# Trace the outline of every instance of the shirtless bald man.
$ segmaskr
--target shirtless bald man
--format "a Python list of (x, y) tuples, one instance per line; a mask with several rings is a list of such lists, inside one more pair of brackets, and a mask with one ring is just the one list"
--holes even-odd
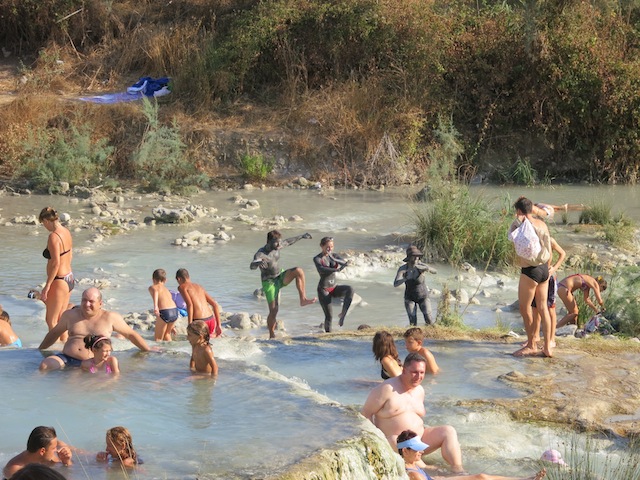
[(361, 411), (362, 414), (384, 433), (392, 447), (396, 449), (396, 438), (404, 430), (412, 430), (418, 434), (423, 442), (430, 446), (423, 454), (428, 454), (440, 449), (443, 459), (447, 462), (454, 473), (460, 473), (464, 471), (462, 464), (462, 456), (456, 430), (451, 426), (446, 425), (442, 426), (430, 427), (424, 425), (423, 418), (427, 413), (424, 405), (425, 393), (421, 384), (424, 378), (426, 370), (426, 360), (417, 353), (410, 353), (405, 359), (401, 374), (385, 381), (371, 391)]
[(92, 352), (85, 347), (84, 337), (90, 334), (103, 336), (109, 338), (113, 331), (119, 333), (131, 342), (142, 351), (150, 351), (149, 347), (143, 338), (128, 325), (120, 314), (103, 309), (102, 295), (99, 289), (92, 287), (83, 292), (80, 307), (71, 309), (64, 312), (59, 321), (49, 332), (45, 337), (38, 348), (41, 350), (49, 348), (59, 338), (61, 334), (68, 331), (69, 335), (61, 353), (47, 357), (40, 363), (40, 370), (57, 370), (62, 369), (66, 366), (80, 366), (81, 362), (92, 357)]

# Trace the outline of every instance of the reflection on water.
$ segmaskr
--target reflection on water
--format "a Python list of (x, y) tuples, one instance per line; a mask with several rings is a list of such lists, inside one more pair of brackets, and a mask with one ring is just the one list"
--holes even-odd
[[(321, 335), (322, 312), (318, 305), (300, 308), (293, 285), (283, 291), (280, 316), (293, 340), (266, 341), (266, 330), (230, 333), (212, 344), (222, 372), (215, 385), (209, 379), (192, 376), (188, 369), (190, 348), (185, 339), (163, 346), (163, 353), (139, 354), (125, 341), (113, 342), (123, 372), (119, 379), (72, 370), (42, 374), (36, 370), (42, 356), (35, 348), (46, 333), (43, 304), (25, 297), (29, 289), (43, 282), (45, 263), (40, 255), (47, 236), (42, 226), (1, 226), (3, 274), (0, 278), (0, 301), (11, 314), (14, 328), (28, 349), (0, 351), (0, 383), (3, 393), (3, 434), (0, 438), (0, 460), (2, 464), (22, 449), (33, 426), (53, 425), (62, 439), (87, 451), (66, 474), (71, 479), (123, 478), (120, 470), (95, 464), (94, 453), (104, 448), (104, 434), (109, 427), (125, 424), (133, 433), (135, 445), (146, 462), (136, 476), (140, 478), (194, 478), (202, 472), (219, 479), (256, 478), (277, 471), (316, 450), (355, 435), (359, 430), (358, 410), (372, 387), (380, 381), (378, 364), (374, 363), (369, 339), (323, 339)], [(265, 243), (266, 233), (233, 219), (239, 208), (229, 201), (230, 193), (210, 193), (192, 201), (218, 208), (217, 217), (206, 219), (195, 225), (162, 225), (146, 227), (93, 244), (91, 230), (74, 230), (74, 271), (78, 279), (101, 280), (107, 285), (103, 292), (108, 307), (121, 313), (146, 311), (152, 304), (147, 289), (153, 269), (164, 268), (169, 274), (169, 288), (176, 288), (172, 273), (182, 266), (189, 269), (193, 280), (203, 285), (227, 311), (267, 312), (266, 304), (251, 295), (260, 285), (258, 273), (247, 268), (256, 250)], [(492, 412), (472, 412), (456, 404), (459, 399), (514, 397), (519, 394), (498, 381), (497, 376), (518, 369), (529, 375), (544, 375), (544, 362), (517, 360), (507, 354), (513, 349), (472, 343), (428, 342), (443, 372), (425, 381), (429, 424), (451, 423), (459, 430), (467, 470), (512, 474), (530, 473), (533, 468), (522, 459), (536, 459), (545, 448), (558, 447), (567, 434), (547, 428), (518, 424)], [(283, 251), (281, 267), (302, 266), (307, 275), (307, 293), (314, 292), (317, 278), (312, 262), (322, 235), (334, 235), (337, 251), (366, 251), (396, 243), (391, 234), (411, 231), (406, 192), (367, 192), (337, 191), (326, 193), (275, 190), (242, 193), (245, 197), (258, 199), (262, 208), (255, 213), (264, 217), (300, 215), (304, 221), (286, 223), (282, 228), (284, 237), (309, 231), (315, 239), (301, 241)], [(376, 328), (407, 325), (401, 290), (392, 287), (396, 266), (354, 274), (347, 279), (364, 301), (348, 315), (344, 330), (354, 330), (363, 322)], [(539, 191), (487, 189), (499, 205), (506, 192), (514, 198), (521, 192), (549, 203), (589, 203), (600, 194), (625, 207), (625, 213), (640, 220), (636, 189), (589, 187), (564, 187)], [(91, 217), (87, 205), (58, 197), (2, 197), (3, 218), (37, 213), (47, 204), (75, 216)], [(482, 286), (492, 293), (467, 312), (466, 323), (481, 326), (496, 323), (495, 308), (515, 299), (516, 280), (507, 278), (504, 288), (497, 288), (497, 278), (486, 277)], [(213, 234), (224, 222), (236, 238), (227, 244), (195, 248), (172, 247), (173, 240), (192, 230)], [(429, 286), (453, 285), (457, 272), (438, 264), (438, 275), (428, 278)], [(131, 200), (131, 207), (148, 213), (155, 204), (150, 198)], [(506, 312), (500, 321), (519, 324), (519, 314)], [(71, 296), (77, 304), (83, 288), (79, 286)], [(604, 442), (597, 447), (605, 449), (613, 444)]]

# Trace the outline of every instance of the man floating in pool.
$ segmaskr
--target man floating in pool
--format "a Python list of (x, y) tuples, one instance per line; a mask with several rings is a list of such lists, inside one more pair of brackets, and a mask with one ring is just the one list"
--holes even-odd
[(316, 302), (317, 298), (308, 299), (305, 290), (305, 276), (303, 270), (299, 267), (294, 267), (287, 270), (280, 270), (278, 264), (281, 249), (291, 245), (302, 239), (312, 239), (309, 233), (286, 239), (281, 240), (281, 233), (275, 229), (267, 233), (267, 244), (257, 251), (250, 265), (251, 270), (260, 269), (263, 292), (268, 303), (269, 311), (267, 322), (270, 338), (275, 338), (276, 318), (279, 306), (279, 290), (295, 280), (300, 300), (300, 306), (305, 306)]

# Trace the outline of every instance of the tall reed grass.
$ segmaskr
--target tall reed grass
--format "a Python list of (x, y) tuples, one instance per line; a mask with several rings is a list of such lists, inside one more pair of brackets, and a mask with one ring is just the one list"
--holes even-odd
[(490, 203), (481, 197), (472, 197), (467, 187), (450, 185), (447, 189), (440, 192), (431, 202), (414, 206), (413, 216), (417, 241), (423, 247), (430, 250), (436, 255), (454, 264), (469, 262), (476, 265), (502, 268), (512, 263), (514, 256), (514, 249), (507, 236), (508, 228), (513, 218), (499, 211)]

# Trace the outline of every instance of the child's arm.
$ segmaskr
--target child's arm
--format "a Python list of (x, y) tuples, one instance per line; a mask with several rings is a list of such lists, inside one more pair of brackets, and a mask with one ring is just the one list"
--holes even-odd
[(96, 454), (96, 460), (100, 462), (104, 462), (108, 461), (109, 454), (105, 451), (101, 451)]
[(121, 460), (122, 465), (126, 467), (131, 468), (135, 467), (136, 463), (133, 458), (127, 458)]
[(81, 366), (82, 370), (86, 371), (90, 371), (91, 368), (93, 363), (93, 359), (86, 359), (88, 360), (84, 360), (81, 362)]
[(218, 373), (218, 366), (216, 361), (215, 360), (212, 348), (209, 345), (206, 350), (207, 361), (211, 368), (211, 375), (215, 377), (217, 377)]
[(154, 314), (157, 318), (159, 316), (158, 297), (158, 292), (156, 288), (155, 289), (153, 285), (149, 287), (149, 292), (153, 300), (153, 304)]
[(221, 336), (222, 334), (220, 318), (220, 313), (219, 304), (207, 293), (205, 293), (207, 302), (212, 307), (216, 321), (216, 331), (215, 329), (216, 336)]
[(437, 374), (440, 370), (433, 355), (426, 347), (422, 347), (419, 353), (427, 360), (426, 365), (426, 373)]
[(196, 370), (195, 365), (195, 361), (193, 355), (193, 353), (190, 359), (190, 366), (189, 364), (190, 371), (191, 371), (195, 372)]
[(116, 374), (120, 373), (119, 364), (118, 360), (116, 357), (110, 356), (107, 361), (111, 369), (112, 373)]

